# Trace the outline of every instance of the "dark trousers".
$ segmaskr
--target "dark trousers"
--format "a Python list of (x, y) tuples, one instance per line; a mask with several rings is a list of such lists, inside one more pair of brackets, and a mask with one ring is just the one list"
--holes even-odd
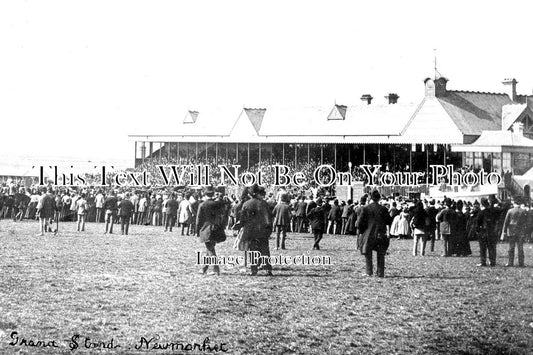
[[(277, 232), (276, 241), (276, 247), (278, 250), (281, 246), (281, 249), (287, 249), (285, 248), (286, 232), (286, 226), (281, 225), (277, 225), (276, 228), (276, 234)], [(280, 237), (281, 235), (281, 239)]]
[(131, 217), (127, 216), (122, 216), (120, 217), (121, 221), (121, 233), (125, 235), (128, 235), (129, 228), (130, 222)]
[(516, 245), (518, 252), (518, 265), (520, 266), (524, 266), (524, 250), (523, 246), (524, 242), (524, 238), (521, 236), (509, 236), (509, 245), (508, 258), (509, 256), (508, 263), (509, 265), (513, 265), (514, 263), (515, 245)]
[(482, 234), (479, 236), (480, 256), (480, 261), (482, 265), (486, 265), (487, 257), (488, 252), (488, 258), (490, 266), (495, 266), (496, 264), (497, 237)]
[[(377, 268), (376, 273), (378, 277), (384, 277), (385, 265), (385, 253), (381, 252), (377, 252)], [(373, 257), (372, 252), (368, 252), (370, 253), (365, 254), (366, 270), (367, 275), (372, 276), (373, 274)]]
[(170, 230), (168, 231), (172, 232), (173, 225), (175, 224), (176, 216), (177, 215), (167, 214), (166, 213), (165, 226), (165, 231)]
[(95, 222), (100, 223), (102, 222), (102, 208), (96, 208), (96, 217)]
[(452, 235), (450, 234), (446, 234), (442, 233), (441, 236), (442, 236), (443, 244), (443, 255), (446, 256), (451, 256), (451, 245)]
[[(216, 251), (215, 249), (216, 243), (212, 241), (210, 241), (205, 243), (206, 249), (206, 255), (209, 256), (216, 256)], [(215, 273), (219, 273), (220, 271), (220, 269), (218, 265), (214, 265), (212, 266)], [(208, 269), (209, 265), (204, 265), (202, 269), (203, 272), (205, 273)]]
[[(269, 241), (268, 237), (256, 240), (252, 240), (250, 244), (250, 251), (258, 251), (261, 255), (270, 258)], [(252, 274), (256, 274), (259, 268), (262, 264), (261, 258), (256, 265), (251, 264), (251, 270)], [(273, 270), (270, 262), (266, 261), (264, 268), (269, 271)]]
[(314, 241), (313, 249), (317, 249), (318, 250), (320, 249), (319, 244), (321, 240), (323, 237), (323, 231), (318, 229), (313, 229)]
[(305, 217), (301, 216), (297, 216), (297, 228), (299, 229), (296, 231), (302, 233), (307, 231), (304, 230), (304, 227)]

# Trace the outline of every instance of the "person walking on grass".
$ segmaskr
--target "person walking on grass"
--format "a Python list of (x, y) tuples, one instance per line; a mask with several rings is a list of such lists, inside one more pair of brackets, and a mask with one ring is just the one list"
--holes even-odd
[[(248, 242), (250, 252), (258, 252), (260, 256), (267, 259), (263, 268), (267, 271), (267, 276), (272, 276), (272, 267), (268, 259), (270, 258), (269, 239), (272, 229), (272, 221), (268, 204), (262, 199), (263, 191), (256, 183), (248, 189), (252, 198), (244, 203), (241, 212), (241, 221), (243, 225), (243, 232), (242, 239)], [(262, 257), (257, 264), (251, 263), (251, 276), (257, 275), (258, 269), (263, 263)], [(302, 220), (306, 216), (301, 216)]]
[[(197, 216), (196, 215), (197, 234), (199, 241), (205, 244), (207, 257), (216, 257), (216, 252), (215, 248), (216, 244), (225, 241), (226, 238), (224, 228), (221, 223), (222, 217), (222, 203), (214, 200), (215, 189), (211, 186), (208, 186), (205, 191), (204, 194), (206, 198), (199, 206)], [(220, 269), (219, 265), (215, 263), (212, 267), (215, 275), (220, 275)], [(201, 274), (206, 274), (209, 264), (202, 266)]]
[(373, 251), (377, 251), (377, 276), (383, 278), (385, 270), (385, 256), (389, 245), (388, 228), (392, 221), (387, 208), (378, 203), (382, 195), (375, 189), (371, 194), (372, 202), (363, 208), (357, 223), (359, 231), (361, 232), (358, 248), (365, 257), (366, 269), (366, 276), (373, 276)]
[(309, 211), (307, 217), (310, 221), (312, 232), (314, 237), (314, 241), (313, 250), (320, 250), (319, 244), (323, 236), (324, 231), (326, 226), (325, 223), (325, 213), (323, 207), (323, 200), (319, 197), (316, 202), (316, 206)]

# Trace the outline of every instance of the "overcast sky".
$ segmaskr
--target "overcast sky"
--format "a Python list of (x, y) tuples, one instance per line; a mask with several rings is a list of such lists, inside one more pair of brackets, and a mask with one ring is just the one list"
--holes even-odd
[(533, 89), (532, 10), (531, 1), (268, 1), (72, 1), (0, 1), (0, 119), (1, 125), (0, 154), (32, 154), (58, 156), (132, 158), (133, 148), (128, 144), (127, 135), (136, 133), (175, 134), (173, 123), (183, 119), (188, 108), (201, 111), (203, 107), (234, 107), (237, 116), (243, 106), (251, 107), (331, 105), (335, 102), (348, 105), (360, 104), (359, 96), (369, 93), (378, 104), (388, 92), (396, 92), (402, 102), (419, 102), (423, 96), (423, 78), (433, 75), (433, 59), (436, 48), (438, 70), (449, 79), (449, 89), (502, 92), (501, 80), (507, 77), (517, 77), (519, 94), (531, 94)]

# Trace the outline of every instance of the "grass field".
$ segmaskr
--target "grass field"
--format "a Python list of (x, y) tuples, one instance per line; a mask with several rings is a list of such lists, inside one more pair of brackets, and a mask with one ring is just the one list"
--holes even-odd
[[(86, 233), (76, 233), (74, 223), (63, 223), (57, 236), (36, 237), (38, 223), (0, 221), (0, 354), (69, 354), (216, 353), (178, 348), (147, 350), (155, 343), (203, 343), (207, 336), (211, 347), (225, 343), (222, 348), (231, 354), (266, 354), (271, 353), (326, 354), (532, 354), (533, 348), (533, 249), (531, 244), (526, 245), (526, 268), (505, 268), (507, 243), (498, 246), (498, 266), (494, 268), (477, 268), (479, 245), (472, 241), (473, 256), (464, 258), (440, 258), (441, 246), (425, 257), (411, 257), (411, 240), (391, 241), (385, 279), (363, 277), (364, 260), (356, 250), (354, 237), (325, 235), (320, 251), (311, 251), (312, 241), (309, 234), (289, 234), (286, 255), (329, 255), (333, 264), (329, 266), (274, 266), (274, 277), (267, 277), (262, 270), (257, 277), (247, 276), (237, 267), (223, 266), (221, 276), (200, 275), (195, 252), (204, 249), (196, 238), (161, 232), (161, 228), (132, 226), (129, 236), (102, 234), (103, 224), (88, 224)], [(233, 237), (216, 247), (219, 255), (241, 255), (232, 249)], [(20, 346), (23, 337), (26, 343), (41, 341), (53, 347)]]

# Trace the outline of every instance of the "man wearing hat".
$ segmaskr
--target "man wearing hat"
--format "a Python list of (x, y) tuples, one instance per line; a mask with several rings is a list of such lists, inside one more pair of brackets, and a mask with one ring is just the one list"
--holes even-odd
[[(263, 191), (256, 183), (248, 189), (252, 198), (243, 204), (241, 213), (240, 220), (243, 225), (243, 232), (242, 239), (248, 242), (250, 252), (258, 251), (263, 257), (270, 258), (269, 242), (269, 238), (272, 231), (272, 220), (268, 204), (262, 199)], [(261, 263), (260, 258), (258, 265), (251, 264), (251, 275), (255, 276)], [(267, 261), (264, 267), (268, 276), (272, 276), (272, 265)]]
[(125, 197), (119, 201), (117, 206), (118, 210), (118, 214), (120, 218), (121, 224), (121, 235), (128, 235), (129, 229), (130, 221), (132, 217), (134, 209), (134, 206), (130, 199), (130, 193), (126, 193)]
[(452, 201), (450, 198), (446, 198), (444, 202), (446, 207), (437, 214), (436, 219), (439, 224), (439, 230), (441, 234), (444, 248), (442, 257), (447, 257), (451, 256), (452, 252), (453, 238), (453, 233), (457, 219), (457, 215), (455, 211), (452, 207)]
[(109, 197), (107, 197), (103, 205), (103, 209), (105, 212), (105, 234), (110, 233), (108, 234), (113, 234), (113, 226), (117, 217), (118, 203), (115, 191), (112, 191)]
[(365, 255), (366, 267), (366, 275), (373, 276), (373, 251), (377, 251), (377, 277), (384, 277), (385, 263), (385, 257), (389, 244), (387, 226), (390, 226), (392, 219), (389, 214), (387, 208), (379, 204), (380, 194), (377, 190), (374, 190), (371, 195), (372, 202), (362, 209), (360, 217), (357, 222), (358, 229), (361, 233), (358, 246), (361, 254)]
[(496, 228), (497, 214), (487, 198), (481, 198), (481, 210), (477, 216), (477, 225), (479, 232), (480, 258), (481, 263), (477, 265), (482, 267), (487, 266), (486, 260), (488, 251), (489, 266), (494, 267), (496, 264), (496, 254), (498, 238), (498, 234), (496, 232)]
[(313, 250), (320, 250), (319, 244), (323, 236), (324, 231), (325, 227), (325, 213), (322, 206), (323, 202), (321, 198), (318, 198), (316, 201), (315, 206), (308, 212), (307, 217), (309, 219), (312, 232), (314, 236), (314, 241)]
[(39, 236), (44, 236), (44, 232), (50, 228), (50, 224), (51, 220), (54, 216), (56, 209), (55, 198), (53, 195), (53, 191), (51, 187), (48, 187), (41, 197), (38, 203), (37, 208), (37, 215), (39, 216), (40, 232)]
[(507, 211), (503, 226), (502, 242), (507, 236), (509, 240), (508, 263), (506, 266), (514, 266), (514, 257), (515, 245), (517, 246), (518, 254), (518, 267), (524, 267), (524, 251), (523, 247), (525, 230), (524, 228), (526, 223), (526, 211), (520, 207), (522, 200), (519, 196), (513, 199), (513, 208)]
[[(204, 192), (205, 200), (199, 205), (196, 220), (197, 232), (200, 242), (205, 243), (206, 249), (206, 253), (208, 257), (216, 257), (216, 252), (215, 248), (216, 244), (225, 240), (225, 233), (221, 223), (222, 217), (222, 203), (214, 199), (215, 190), (212, 186), (208, 186)], [(220, 268), (216, 263), (213, 267), (214, 275), (220, 275)], [(201, 271), (202, 275), (207, 272), (209, 265), (204, 265)]]

